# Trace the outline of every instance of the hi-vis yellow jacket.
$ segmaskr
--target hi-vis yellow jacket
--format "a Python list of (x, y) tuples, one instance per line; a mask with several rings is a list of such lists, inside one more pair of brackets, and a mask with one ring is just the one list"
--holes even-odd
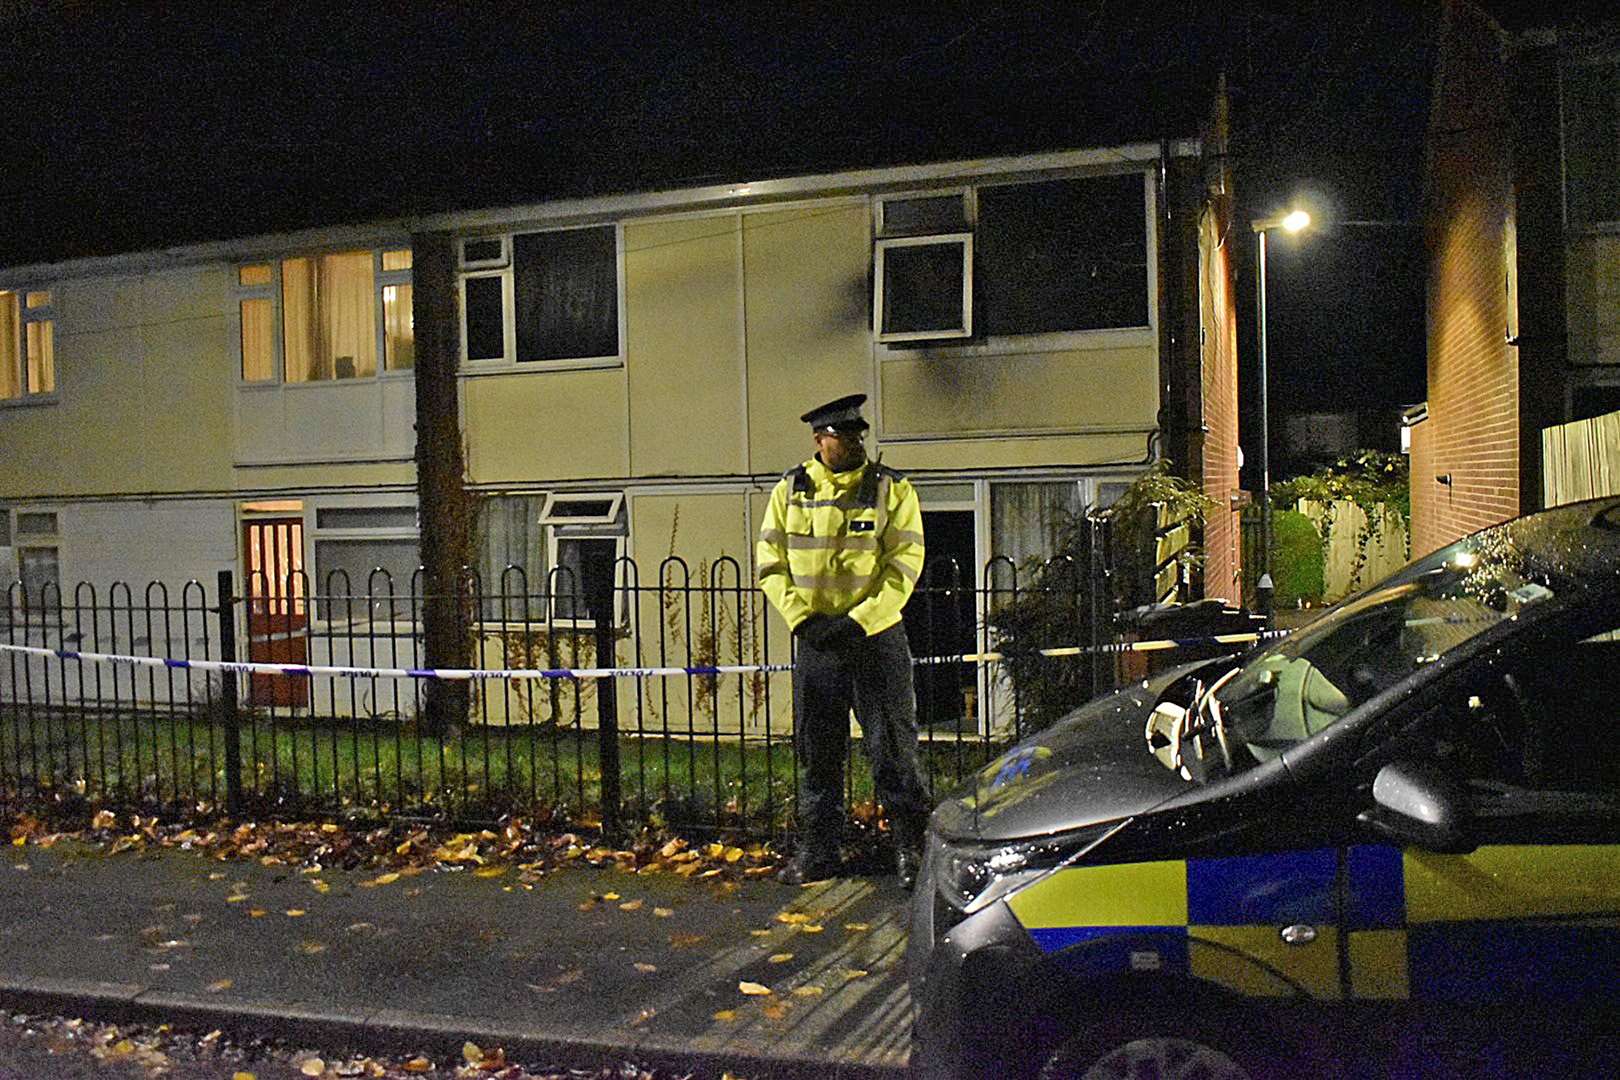
[(755, 549), (758, 583), (792, 629), (812, 613), (848, 614), (871, 636), (895, 625), (920, 576), (924, 559), (924, 539), (918, 498), (912, 484), (899, 473), (876, 462), (835, 474), (814, 458), (784, 475), (772, 492)]

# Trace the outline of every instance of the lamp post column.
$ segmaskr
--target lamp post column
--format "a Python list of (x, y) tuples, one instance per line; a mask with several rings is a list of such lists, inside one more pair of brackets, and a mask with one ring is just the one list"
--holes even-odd
[(1258, 356), (1260, 425), (1261, 505), (1261, 550), (1259, 600), (1262, 608), (1269, 615), (1269, 595), (1272, 590), (1272, 511), (1270, 493), (1267, 330), (1266, 275), (1267, 230), (1258, 228), (1257, 289)]

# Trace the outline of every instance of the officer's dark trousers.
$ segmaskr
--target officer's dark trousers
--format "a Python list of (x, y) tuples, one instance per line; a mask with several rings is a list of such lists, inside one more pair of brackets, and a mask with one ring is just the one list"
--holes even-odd
[(929, 809), (918, 758), (916, 709), (910, 648), (902, 623), (841, 649), (819, 649), (799, 640), (793, 676), (795, 745), (804, 770), (799, 815), (800, 845), (813, 859), (829, 861), (837, 858), (844, 820), (844, 764), (848, 753), (849, 713), (852, 706), (861, 725), (878, 797), (902, 842), (919, 842)]

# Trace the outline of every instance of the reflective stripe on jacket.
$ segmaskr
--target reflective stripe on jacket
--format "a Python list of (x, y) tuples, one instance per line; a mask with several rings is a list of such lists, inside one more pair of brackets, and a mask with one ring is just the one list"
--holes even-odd
[(924, 558), (924, 539), (919, 501), (911, 483), (900, 474), (877, 463), (835, 474), (815, 458), (785, 475), (772, 492), (756, 546), (757, 580), (791, 629), (812, 613), (849, 614), (870, 636), (895, 625), (920, 576)]

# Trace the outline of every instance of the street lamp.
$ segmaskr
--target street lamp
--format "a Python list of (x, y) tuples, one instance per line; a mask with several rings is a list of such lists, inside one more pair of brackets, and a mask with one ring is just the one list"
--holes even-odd
[(1295, 234), (1309, 225), (1311, 216), (1303, 210), (1295, 210), (1288, 213), (1252, 221), (1251, 228), (1258, 236), (1257, 287), (1258, 338), (1259, 346), (1259, 393), (1261, 432), (1261, 541), (1263, 557), (1262, 574), (1256, 588), (1263, 592), (1260, 603), (1269, 610), (1269, 599), (1273, 585), (1271, 576), (1272, 536), (1272, 512), (1270, 496), (1268, 387), (1267, 366), (1266, 259), (1268, 232), (1279, 228)]

